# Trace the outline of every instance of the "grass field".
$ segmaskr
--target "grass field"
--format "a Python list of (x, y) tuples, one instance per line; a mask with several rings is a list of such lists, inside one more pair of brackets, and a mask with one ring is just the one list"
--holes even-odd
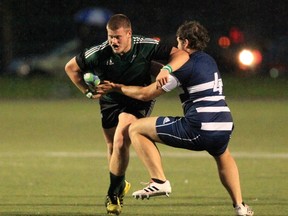
[[(0, 115), (1, 126), (0, 131), (0, 215), (8, 216), (17, 215), (45, 215), (58, 216), (105, 215), (104, 200), (108, 185), (108, 168), (105, 153), (105, 147), (100, 126), (99, 106), (96, 102), (89, 100), (53, 100), (49, 101), (25, 100), (19, 101), (0, 101), (1, 110)], [(236, 126), (230, 145), (230, 149), (235, 156), (240, 170), (244, 200), (255, 209), (255, 215), (268, 216), (286, 216), (288, 211), (288, 172), (287, 167), (288, 161), (287, 128), (288, 101), (283, 99), (279, 100), (247, 100), (233, 99), (228, 101), (233, 114)], [(170, 215), (177, 216), (183, 215), (222, 216), (233, 215), (233, 210), (227, 193), (220, 184), (213, 159), (204, 152), (195, 153), (161, 146), (166, 174), (172, 183), (173, 191), (170, 198), (156, 198), (148, 200), (134, 200), (131, 196), (131, 192), (142, 187), (140, 181), (148, 181), (148, 174), (131, 148), (130, 165), (127, 172), (127, 178), (132, 184), (132, 188), (125, 200), (125, 206), (121, 215), (158, 216)], [(177, 100), (163, 97), (158, 100), (153, 115), (163, 114), (180, 115), (182, 113)]]

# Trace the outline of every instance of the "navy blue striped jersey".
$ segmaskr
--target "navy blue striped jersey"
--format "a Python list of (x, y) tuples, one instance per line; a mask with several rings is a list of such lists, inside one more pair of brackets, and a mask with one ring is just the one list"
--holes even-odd
[(172, 73), (170, 77), (168, 85), (163, 86), (163, 90), (169, 91), (179, 85), (184, 91), (179, 95), (181, 100), (185, 116), (190, 125), (195, 128), (198, 128), (203, 131), (232, 131), (233, 127), (233, 120), (229, 109), (225, 101), (225, 97), (223, 94), (223, 83), (215, 60), (208, 54), (202, 51), (198, 51), (191, 54), (189, 61), (184, 64), (180, 69)]

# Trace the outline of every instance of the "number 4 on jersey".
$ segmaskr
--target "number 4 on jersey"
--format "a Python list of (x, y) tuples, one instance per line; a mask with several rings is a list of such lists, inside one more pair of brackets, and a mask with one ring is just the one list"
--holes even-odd
[(214, 84), (213, 91), (216, 92), (218, 91), (220, 96), (221, 94), (222, 96), (223, 87), (223, 83), (221, 77), (219, 80), (218, 74), (216, 71), (214, 74)]

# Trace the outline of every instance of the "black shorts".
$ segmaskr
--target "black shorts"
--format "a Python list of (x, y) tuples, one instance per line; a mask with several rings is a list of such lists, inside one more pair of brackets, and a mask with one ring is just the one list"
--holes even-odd
[(127, 113), (131, 114), (138, 118), (141, 118), (146, 117), (150, 115), (153, 109), (155, 103), (154, 99), (153, 101), (145, 102), (136, 102), (134, 101), (133, 103), (126, 101), (119, 102), (113, 101), (106, 101), (100, 100), (100, 106), (102, 118), (102, 126), (104, 129), (108, 129), (117, 126), (118, 122), (118, 118), (119, 114), (124, 112)]
[(156, 130), (159, 137), (165, 144), (173, 147), (187, 149), (195, 151), (206, 151), (213, 156), (218, 156), (222, 154), (226, 149), (228, 145), (232, 131), (212, 131), (206, 132), (199, 129), (200, 128), (193, 127), (188, 123), (184, 117), (173, 117), (168, 116), (164, 117), (158, 117), (156, 124)]

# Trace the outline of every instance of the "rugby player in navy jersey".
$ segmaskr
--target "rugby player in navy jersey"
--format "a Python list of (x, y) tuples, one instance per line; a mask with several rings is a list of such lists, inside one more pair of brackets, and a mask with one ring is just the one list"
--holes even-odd
[[(108, 40), (100, 44), (85, 50), (68, 62), (65, 67), (65, 71), (71, 80), (79, 89), (83, 93), (88, 97), (94, 99), (99, 99), (98, 95), (91, 91), (84, 81), (82, 76), (86, 72), (92, 72), (99, 76), (100, 80), (107, 80), (128, 85), (146, 86), (152, 83), (150, 71), (152, 60), (161, 60), (169, 62), (173, 69), (179, 69), (189, 58), (187, 53), (172, 46), (158, 41), (154, 39), (132, 34), (132, 30), (131, 23), (128, 17), (122, 14), (116, 14), (111, 17), (107, 24), (107, 32)], [(120, 214), (123, 204), (123, 198), (130, 188), (130, 183), (125, 180), (125, 174), (129, 161), (129, 151), (130, 141), (128, 133), (129, 125), (136, 120), (150, 115), (154, 103), (153, 99), (145, 102), (125, 96), (116, 92), (112, 92), (102, 96), (99, 100), (101, 112), (104, 137), (107, 144), (110, 181), (110, 185), (108, 190), (105, 204), (107, 209), (107, 213), (116, 214)], [(160, 67), (160, 72), (156, 78), (159, 85), (166, 81), (168, 72)]]
[(153, 99), (166, 92), (168, 92), (177, 87), (182, 87), (183, 93), (179, 94), (185, 116), (177, 117), (164, 116), (156, 117), (151, 117), (140, 119), (131, 124), (129, 129), (129, 133), (132, 144), (141, 160), (144, 164), (150, 174), (151, 180), (150, 184), (143, 189), (137, 191), (132, 194), (135, 198), (148, 198), (153, 196), (168, 195), (171, 191), (170, 182), (167, 180), (163, 170), (160, 154), (154, 142), (162, 143), (174, 147), (197, 151), (206, 151), (215, 158), (217, 165), (220, 179), (230, 196), (237, 216), (250, 216), (254, 214), (250, 207), (243, 202), (242, 197), (238, 169), (235, 161), (229, 151), (228, 147), (228, 143), (233, 130), (233, 121), (230, 110), (225, 101), (225, 97), (223, 94), (223, 83), (215, 60), (209, 55), (203, 51), (206, 47), (210, 39), (207, 30), (197, 21), (184, 22), (179, 28), (176, 33), (178, 44), (178, 48), (187, 52), (190, 56), (190, 60), (179, 69), (173, 72), (169, 65), (165, 65), (163, 68), (170, 72), (168, 82), (161, 85), (156, 82), (146, 87), (132, 86), (127, 86), (106, 81), (106, 86), (103, 85), (102, 93), (112, 91), (116, 91), (128, 96), (139, 100), (148, 101)]

